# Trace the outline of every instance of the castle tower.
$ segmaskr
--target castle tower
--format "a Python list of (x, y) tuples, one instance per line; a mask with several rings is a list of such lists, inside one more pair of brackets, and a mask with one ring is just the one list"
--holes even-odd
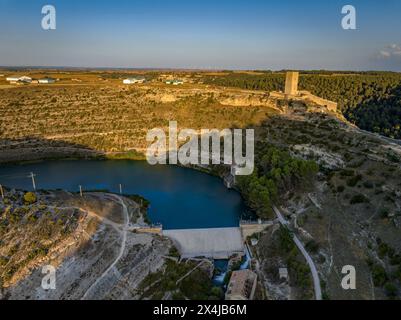
[(299, 72), (287, 72), (286, 74), (285, 93), (287, 95), (293, 95), (293, 96), (298, 94), (298, 88)]

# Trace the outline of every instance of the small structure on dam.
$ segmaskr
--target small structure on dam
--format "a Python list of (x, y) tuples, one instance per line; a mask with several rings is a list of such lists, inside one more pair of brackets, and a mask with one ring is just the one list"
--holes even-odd
[(244, 245), (240, 228), (213, 228), (211, 229), (195, 229), (173, 230), (163, 230), (163, 235), (172, 239), (180, 253), (182, 258), (206, 257), (216, 259), (228, 259), (234, 254), (244, 254)]

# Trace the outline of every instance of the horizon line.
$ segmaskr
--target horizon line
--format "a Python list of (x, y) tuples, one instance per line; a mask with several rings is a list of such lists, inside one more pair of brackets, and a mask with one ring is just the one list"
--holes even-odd
[(329, 69), (331, 68), (323, 69), (309, 69), (285, 68), (281, 69), (247, 68), (206, 68), (184, 67), (104, 67), (98, 66), (94, 67), (82, 66), (41, 66), (19, 65), (7, 65), (9, 66), (0, 65), (0, 69), (47, 69), (60, 70), (58, 69), (73, 70), (108, 70), (112, 71), (117, 70), (125, 70), (148, 71), (212, 71), (216, 72), (231, 71), (242, 71), (265, 72), (284, 72), (288, 71), (309, 72), (331, 72), (370, 73), (380, 72), (383, 73), (401, 73), (401, 71), (388, 70), (382, 69), (383, 70), (365, 69), (366, 70), (358, 69)]

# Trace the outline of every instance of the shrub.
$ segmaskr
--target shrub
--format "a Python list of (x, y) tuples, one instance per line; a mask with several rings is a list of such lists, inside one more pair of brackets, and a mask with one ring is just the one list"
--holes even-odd
[(344, 192), (345, 190), (345, 186), (341, 186), (343, 185), (337, 187), (337, 192), (340, 193)]
[(26, 204), (32, 204), (36, 202), (37, 200), (37, 199), (36, 195), (32, 192), (26, 192), (24, 196), (24, 200)]
[(397, 296), (398, 292), (398, 288), (392, 283), (388, 282), (389, 283), (386, 283), (384, 287), (386, 295), (391, 298), (393, 298)]
[(362, 194), (358, 194), (358, 195), (353, 196), (350, 201), (350, 204), (356, 204), (365, 203), (369, 203), (369, 199), (363, 195)]
[(383, 208), (379, 211), (381, 212), (379, 213), (381, 218), (384, 219), (388, 218), (389, 214), (389, 210), (387, 208)]
[(211, 289), (210, 294), (211, 296), (218, 299), (219, 300), (223, 298), (224, 297), (224, 293), (222, 289), (220, 287), (216, 287), (216, 286)]
[(394, 255), (394, 251), (393, 250), (390, 246), (383, 242), (379, 244), (378, 251), (378, 255), (382, 260), (385, 256), (390, 255)]
[(353, 170), (345, 169), (341, 171), (340, 174), (343, 177), (350, 177), (354, 176), (355, 172)]
[(179, 292), (174, 292), (172, 296), (173, 301), (174, 300), (178, 300), (182, 301), (185, 300), (185, 297), (181, 292), (177, 291)]
[(283, 227), (281, 226), (278, 232), (279, 239), (279, 243), (281, 250), (283, 250), (285, 252), (290, 252), (295, 246), (294, 242), (293, 241), (293, 234), (285, 227)]
[(360, 180), (362, 179), (362, 175), (357, 175), (353, 177), (348, 179), (347, 181), (347, 185), (351, 187), (355, 187)]
[(374, 265), (372, 268), (372, 276), (374, 284), (377, 287), (381, 287), (385, 284), (388, 279), (387, 273), (383, 267), (379, 265)]
[(306, 249), (311, 252), (313, 253), (317, 253), (319, 249), (319, 244), (314, 240), (310, 240), (306, 245)]
[(401, 280), (401, 266), (398, 266), (397, 270), (395, 271), (394, 275), (400, 282)]
[(169, 252), (169, 256), (170, 256), (178, 258), (180, 257), (180, 254), (176, 247), (172, 247)]
[(373, 182), (369, 181), (367, 181), (363, 183), (364, 187), (368, 189), (373, 189), (374, 187), (374, 186)]
[[(394, 255), (390, 257), (390, 264), (393, 265), (400, 265), (401, 263), (401, 255), (399, 254), (394, 254)], [(401, 271), (401, 265), (399, 270)], [(400, 279), (401, 281), (401, 276)]]

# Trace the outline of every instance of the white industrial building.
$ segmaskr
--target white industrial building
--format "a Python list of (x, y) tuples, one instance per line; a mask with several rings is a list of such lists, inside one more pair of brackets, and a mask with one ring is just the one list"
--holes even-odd
[(11, 83), (30, 83), (32, 82), (32, 78), (25, 76), (21, 76), (23, 77), (8, 77), (5, 79)]
[(147, 80), (144, 78), (128, 78), (123, 80), (123, 84), (140, 84), (145, 82)]
[(40, 84), (51, 84), (56, 82), (56, 80), (52, 78), (47, 77), (45, 78), (39, 79), (38, 82)]
[(179, 80), (175, 79), (176, 80), (168, 80), (164, 83), (171, 85), (183, 85), (184, 83), (184, 81), (183, 80)]
[(280, 280), (285, 280), (286, 282), (289, 278), (288, 269), (285, 267), (281, 267), (283, 268), (279, 268), (279, 276)]

